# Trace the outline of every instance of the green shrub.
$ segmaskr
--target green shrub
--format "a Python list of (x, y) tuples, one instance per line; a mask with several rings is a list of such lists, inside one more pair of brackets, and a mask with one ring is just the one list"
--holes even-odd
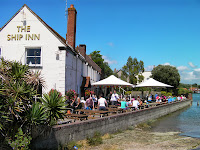
[(161, 95), (170, 96), (172, 96), (172, 93), (171, 92), (161, 91)]
[(167, 93), (166, 92), (166, 91), (161, 91), (161, 95), (165, 95), (165, 97)]
[(166, 92), (166, 96), (172, 96), (172, 93), (168, 92), (167, 94)]
[(125, 95), (130, 95), (131, 93), (131, 91), (127, 91), (126, 90)]
[(183, 88), (179, 88), (178, 90), (178, 94), (181, 95), (183, 94), (184, 95), (189, 93), (189, 90)]
[(93, 136), (94, 137), (87, 137), (87, 143), (92, 146), (96, 146), (102, 144), (103, 143), (101, 135), (99, 132), (95, 132)]
[(15, 138), (14, 140), (10, 139), (7, 139), (7, 140), (9, 144), (12, 148), (14, 150), (24, 150), (28, 149), (28, 147), (32, 138), (30, 137), (32, 136), (29, 136), (23, 133), (22, 129), (20, 128), (19, 127), (17, 134), (16, 133)]

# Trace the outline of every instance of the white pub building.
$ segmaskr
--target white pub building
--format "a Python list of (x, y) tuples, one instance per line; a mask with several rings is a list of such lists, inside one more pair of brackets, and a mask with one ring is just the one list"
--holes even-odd
[(63, 94), (68, 90), (72, 89), (83, 96), (84, 90), (91, 85), (89, 84), (100, 80), (101, 68), (95, 63), (92, 60), (86, 53), (86, 45), (80, 45), (75, 48), (76, 32), (76, 16), (77, 12), (72, 4), (68, 9), (68, 13), (67, 32), (66, 39), (61, 36), (41, 19), (38, 15), (31, 10), (26, 4), (0, 29), (0, 56), (8, 60), (15, 60), (28, 65), (32, 69), (37, 71), (41, 71), (41, 73), (46, 82), (46, 86), (43, 90), (43, 92), (48, 92), (51, 88), (56, 89)]

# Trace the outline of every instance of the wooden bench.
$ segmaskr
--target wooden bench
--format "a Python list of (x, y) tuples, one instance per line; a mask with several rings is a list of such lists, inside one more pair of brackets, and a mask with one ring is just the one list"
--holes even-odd
[(121, 113), (125, 112), (125, 110), (121, 108), (108, 108), (108, 111), (112, 113)]
[(76, 120), (80, 120), (80, 121), (84, 120), (88, 120), (88, 115), (78, 114), (68, 114), (67, 113), (66, 118), (70, 119), (74, 119), (74, 123)]
[(105, 111), (93, 110), (92, 110), (78, 109), (74, 111), (79, 112), (83, 112), (85, 114), (89, 115), (93, 115), (93, 117), (96, 115), (100, 115), (100, 117), (103, 117), (103, 115), (107, 115), (108, 116), (109, 111)]
[(109, 105), (109, 108), (118, 108), (118, 106), (113, 105)]

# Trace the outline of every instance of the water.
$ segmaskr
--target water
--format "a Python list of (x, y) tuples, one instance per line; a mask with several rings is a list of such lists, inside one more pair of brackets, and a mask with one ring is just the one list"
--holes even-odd
[(200, 106), (197, 106), (197, 102), (199, 102), (200, 104), (200, 94), (193, 94), (193, 102), (191, 106), (180, 111), (178, 111), (167, 116), (163, 117), (157, 121), (156, 120), (154, 127), (153, 125), (152, 131), (157, 132), (181, 132), (180, 135), (185, 136), (200, 138)]

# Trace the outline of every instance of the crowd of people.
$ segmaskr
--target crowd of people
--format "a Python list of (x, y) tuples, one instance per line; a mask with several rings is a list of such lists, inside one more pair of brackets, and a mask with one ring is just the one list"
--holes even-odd
[(147, 107), (148, 107), (148, 104), (153, 102), (160, 103), (170, 103), (176, 101), (180, 101), (184, 99), (186, 99), (186, 97), (182, 95), (178, 96), (167, 96), (163, 95), (159, 96), (157, 93), (154, 95), (150, 94), (143, 98), (140, 98), (139, 94), (136, 98), (134, 96), (130, 97), (131, 96), (126, 96), (122, 97), (118, 95), (116, 91), (114, 90), (113, 94), (112, 92), (110, 92), (105, 99), (103, 96), (103, 94), (101, 94), (97, 97), (95, 94), (90, 96), (86, 97), (86, 101), (83, 96), (81, 99), (80, 99), (76, 93), (73, 99), (69, 99), (68, 95), (67, 97), (66, 95), (66, 100), (67, 108), (71, 108), (72, 112), (73, 113), (74, 113), (76, 109), (80, 109), (93, 110), (97, 109), (99, 110), (106, 111), (109, 106), (117, 106), (118, 108), (125, 109), (132, 109), (136, 110), (144, 107), (144, 102)]

